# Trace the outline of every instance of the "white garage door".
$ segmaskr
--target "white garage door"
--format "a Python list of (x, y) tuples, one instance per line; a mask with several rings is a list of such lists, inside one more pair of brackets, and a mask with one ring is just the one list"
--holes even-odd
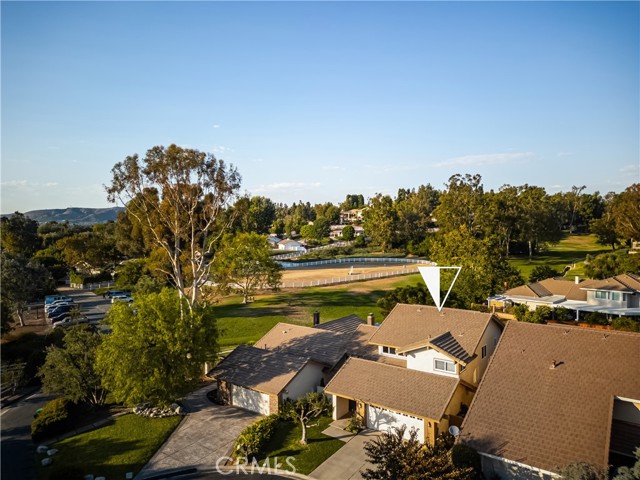
[(424, 438), (424, 421), (423, 419), (386, 409), (367, 405), (367, 410), (366, 414), (367, 420), (367, 427), (375, 430), (386, 431), (392, 427), (399, 427), (406, 424), (405, 438), (409, 439), (409, 433), (412, 427), (416, 429), (418, 440), (422, 442)]
[(268, 395), (257, 391), (248, 389), (237, 385), (232, 385), (232, 405), (236, 406), (265, 415), (269, 415), (269, 410), (270, 400)]

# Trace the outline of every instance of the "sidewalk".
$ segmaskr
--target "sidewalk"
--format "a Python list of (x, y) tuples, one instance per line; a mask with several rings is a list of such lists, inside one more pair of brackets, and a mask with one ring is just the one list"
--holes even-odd
[(370, 430), (364, 430), (356, 435), (345, 431), (338, 426), (334, 422), (322, 433), (345, 441), (345, 445), (309, 474), (311, 478), (318, 480), (361, 480), (362, 478), (360, 471), (368, 466), (368, 462), (364, 449), (364, 444), (380, 436), (382, 432)]

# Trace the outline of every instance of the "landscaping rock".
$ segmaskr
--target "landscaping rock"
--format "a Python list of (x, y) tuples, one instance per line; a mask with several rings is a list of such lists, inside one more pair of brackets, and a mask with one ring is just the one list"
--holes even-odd
[(47, 466), (51, 464), (52, 463), (52, 459), (50, 458), (45, 458), (41, 460), (41, 464), (44, 466)]
[(133, 472), (127, 472), (125, 476), (126, 480), (132, 480), (133, 478), (133, 474), (134, 476)]
[(183, 415), (184, 413), (184, 408), (182, 406), (178, 406), (174, 411), (175, 414), (178, 415)]
[(106, 477), (102, 476), (98, 476), (100, 477), (96, 477), (95, 480), (106, 480)]
[(45, 445), (41, 445), (37, 447), (37, 453), (39, 454), (46, 453), (49, 449), (49, 447)]
[(94, 475), (92, 474), (88, 474), (83, 477), (83, 480), (94, 480)]
[(51, 449), (47, 450), (47, 456), (52, 456), (56, 454), (59, 450), (57, 449)]

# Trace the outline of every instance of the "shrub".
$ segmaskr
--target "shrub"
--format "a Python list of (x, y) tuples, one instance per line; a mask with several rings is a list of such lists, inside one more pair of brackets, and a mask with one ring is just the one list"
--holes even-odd
[(258, 420), (244, 429), (236, 441), (234, 447), (234, 457), (245, 457), (249, 459), (259, 456), (264, 453), (264, 449), (274, 433), (277, 426), (281, 418), (279, 414), (273, 414)]
[(615, 330), (636, 332), (640, 332), (640, 321), (634, 319), (630, 317), (618, 317), (612, 320), (612, 326)]
[(351, 418), (346, 428), (345, 427), (346, 431), (353, 433), (358, 433), (364, 429), (365, 428), (362, 420), (359, 415), (355, 414), (351, 417)]
[(526, 321), (527, 316), (529, 312), (529, 309), (527, 305), (523, 305), (522, 304), (518, 305), (513, 306), (513, 313), (517, 320), (520, 321)]
[(593, 325), (608, 325), (609, 323), (607, 319), (606, 314), (598, 312), (591, 312), (586, 314), (582, 320), (585, 323)]
[(471, 468), (478, 473), (481, 471), (481, 462), (480, 457), (476, 450), (467, 445), (457, 444), (451, 448), (451, 461), (454, 467), (460, 469)]
[(31, 435), (34, 442), (38, 442), (44, 439), (63, 432), (69, 423), (69, 404), (67, 400), (63, 398), (57, 398), (45, 404), (38, 415), (32, 423), (31, 428)]

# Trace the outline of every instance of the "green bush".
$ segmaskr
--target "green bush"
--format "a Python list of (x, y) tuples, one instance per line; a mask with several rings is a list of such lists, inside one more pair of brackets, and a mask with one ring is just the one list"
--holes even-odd
[(640, 332), (640, 321), (630, 317), (618, 317), (613, 319), (611, 325), (615, 330), (636, 332)]
[(351, 417), (351, 418), (346, 428), (345, 427), (346, 431), (353, 433), (358, 433), (364, 429), (365, 427), (362, 420), (359, 415), (355, 414)]
[(480, 457), (476, 450), (467, 445), (461, 444), (455, 444), (451, 450), (451, 461), (454, 467), (460, 469), (469, 468), (467, 467), (473, 468), (474, 471), (478, 473), (481, 471), (481, 462)]
[(591, 312), (586, 314), (581, 320), (584, 323), (592, 325), (608, 325), (609, 323), (607, 319), (606, 314), (598, 312)]
[(234, 447), (234, 457), (245, 457), (249, 459), (259, 456), (264, 453), (264, 449), (274, 433), (277, 426), (282, 417), (278, 414), (273, 414), (258, 420), (244, 429), (236, 441)]
[(69, 402), (63, 398), (59, 398), (51, 401), (44, 405), (40, 412), (31, 425), (31, 435), (34, 442), (38, 442), (44, 439), (63, 432), (69, 423)]

